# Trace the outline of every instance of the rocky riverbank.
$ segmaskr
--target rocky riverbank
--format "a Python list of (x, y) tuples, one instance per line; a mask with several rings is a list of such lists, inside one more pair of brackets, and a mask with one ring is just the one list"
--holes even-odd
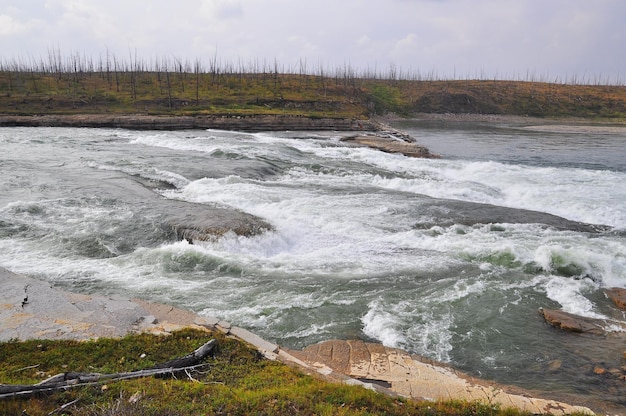
[(155, 334), (166, 334), (187, 327), (203, 330), (219, 330), (252, 345), (269, 359), (283, 362), (332, 381), (359, 385), (385, 393), (419, 399), (436, 400), (461, 399), (470, 401), (475, 400), (516, 408), (533, 413), (568, 414), (574, 412), (593, 414), (589, 408), (569, 405), (559, 401), (536, 397), (538, 393), (532, 394), (508, 387), (499, 386), (472, 378), (444, 365), (410, 355), (403, 351), (360, 341), (330, 341), (309, 347), (302, 351), (291, 351), (264, 340), (248, 331), (216, 318), (204, 317), (170, 306), (115, 296), (82, 295), (63, 291), (45, 282), (0, 269), (0, 341), (35, 339), (87, 339), (97, 337), (119, 337), (132, 332), (149, 332)]
[(370, 120), (364, 120), (340, 118), (293, 116), (286, 115), (216, 116), (174, 116), (131, 114), (68, 114), (66, 115), (0, 115), (0, 127), (13, 127), (17, 126), (36, 127), (79, 127), (102, 128), (119, 128), (139, 130), (175, 130), (198, 129), (215, 129), (245, 131), (249, 132), (260, 131), (302, 130), (310, 131), (325, 130), (350, 131), (378, 131), (383, 128), (380, 123)]

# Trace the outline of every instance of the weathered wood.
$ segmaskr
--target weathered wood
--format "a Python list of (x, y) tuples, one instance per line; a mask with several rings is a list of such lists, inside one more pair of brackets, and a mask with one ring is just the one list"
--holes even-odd
[(109, 374), (93, 373), (68, 372), (55, 375), (39, 383), (31, 385), (8, 385), (0, 384), (0, 399), (3, 398), (17, 396), (26, 396), (41, 392), (47, 392), (66, 389), (78, 386), (96, 383), (104, 381), (112, 381), (151, 376), (170, 374), (186, 371), (202, 366), (198, 364), (212, 351), (217, 341), (212, 339), (207, 342), (191, 353), (183, 357), (166, 362), (147, 369), (134, 371)]
[(191, 366), (201, 361), (211, 352), (214, 347), (216, 340), (212, 339), (195, 350), (191, 353), (179, 358), (154, 366), (153, 369), (170, 368), (181, 368)]

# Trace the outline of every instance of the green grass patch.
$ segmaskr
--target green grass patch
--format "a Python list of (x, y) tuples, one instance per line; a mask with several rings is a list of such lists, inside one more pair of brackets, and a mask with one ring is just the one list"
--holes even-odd
[(166, 337), (143, 334), (127, 336), (121, 339), (101, 339), (87, 342), (38, 340), (0, 343), (0, 381), (4, 384), (34, 384), (53, 375), (69, 371), (109, 373), (143, 369), (188, 354), (211, 338), (216, 338), (218, 342), (213, 354), (206, 362), (207, 366), (187, 377), (154, 377), (94, 384), (26, 398), (7, 398), (0, 400), (0, 414), (15, 415), (79, 414), (84, 415), (215, 415), (219, 414), (240, 415), (256, 414), (261, 415), (380, 415), (518, 415), (522, 413), (475, 402), (450, 401), (446, 402), (432, 402), (409, 400), (387, 396), (361, 387), (330, 383), (280, 363), (264, 359), (258, 352), (239, 341), (228, 338), (218, 332), (210, 334), (201, 331), (183, 330)]

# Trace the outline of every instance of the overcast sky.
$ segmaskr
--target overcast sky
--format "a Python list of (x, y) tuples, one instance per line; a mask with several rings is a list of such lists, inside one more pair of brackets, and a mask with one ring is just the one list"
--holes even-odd
[(129, 51), (147, 61), (161, 56), (208, 63), (215, 55), (223, 63), (278, 62), (282, 67), (293, 68), (305, 62), (307, 70), (334, 69), (345, 66), (387, 72), (393, 67), (400, 71), (450, 77), (526, 78), (528, 74), (546, 80), (580, 78), (626, 82), (626, 0), (298, 0), (0, 0), (0, 57), (4, 60), (48, 57), (48, 50), (59, 48), (63, 55), (78, 53), (97, 58), (108, 51), (120, 59), (128, 60)]

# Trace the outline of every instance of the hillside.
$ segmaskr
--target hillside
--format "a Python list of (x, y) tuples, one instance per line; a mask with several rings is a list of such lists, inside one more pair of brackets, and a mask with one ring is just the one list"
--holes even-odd
[(409, 80), (358, 78), (350, 74), (330, 76), (301, 74), (204, 72), (137, 70), (111, 71), (39, 71), (9, 70), (4, 66), (0, 71), (0, 113), (15, 115), (52, 114), (127, 114), (208, 116), (281, 115), (332, 118), (366, 119), (372, 116), (393, 113), (404, 116), (420, 113), (502, 114), (551, 118), (572, 117), (618, 121), (626, 119), (626, 86), (616, 86), (559, 84), (540, 82), (485, 80)]

